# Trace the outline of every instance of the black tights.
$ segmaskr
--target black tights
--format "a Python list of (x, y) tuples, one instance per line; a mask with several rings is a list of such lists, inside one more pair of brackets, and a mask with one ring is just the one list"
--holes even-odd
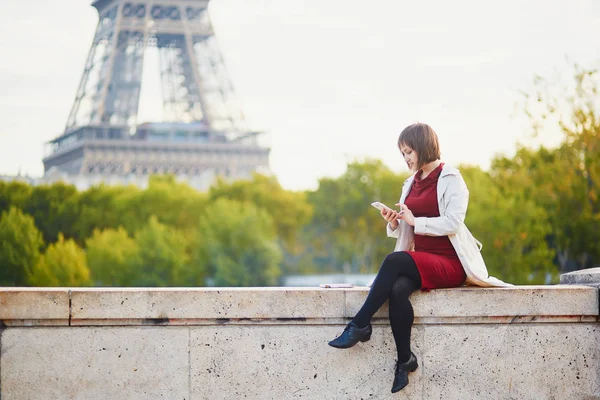
[(414, 313), (409, 298), (410, 294), (421, 287), (421, 280), (419, 272), (411, 256), (405, 252), (395, 252), (388, 255), (383, 262), (369, 292), (367, 299), (352, 321), (358, 326), (363, 327), (369, 324), (372, 317), (383, 304), (389, 298), (389, 318), (396, 345), (398, 357), (398, 362), (407, 362), (411, 355), (410, 341), (411, 330), (414, 319)]

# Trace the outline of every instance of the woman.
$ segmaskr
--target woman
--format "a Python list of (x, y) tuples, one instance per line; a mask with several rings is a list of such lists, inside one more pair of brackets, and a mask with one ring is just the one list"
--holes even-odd
[(397, 238), (395, 249), (383, 262), (362, 307), (340, 336), (328, 343), (335, 348), (350, 348), (360, 341), (369, 341), (372, 331), (370, 320), (385, 301), (389, 299), (389, 318), (397, 350), (398, 359), (391, 393), (398, 392), (408, 384), (408, 373), (418, 369), (417, 359), (410, 347), (410, 337), (414, 316), (413, 309), (409, 299), (410, 294), (418, 289), (425, 291), (437, 288), (459, 287), (465, 283), (483, 286), (512, 286), (488, 275), (487, 269), (479, 251), (481, 245), (470, 233), (464, 224), (468, 203), (469, 193), (464, 181), (458, 170), (441, 162), (438, 136), (428, 124), (418, 123), (409, 126), (402, 131), (398, 140), (398, 147), (413, 175), (404, 182), (398, 211), (382, 209), (381, 215), (388, 222), (387, 229), (388, 236)]

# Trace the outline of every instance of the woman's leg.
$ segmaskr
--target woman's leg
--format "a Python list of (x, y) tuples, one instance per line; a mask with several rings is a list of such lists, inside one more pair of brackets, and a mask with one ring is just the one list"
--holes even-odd
[(410, 279), (414, 282), (415, 290), (421, 287), (421, 281), (419, 272), (411, 256), (406, 252), (395, 252), (388, 255), (383, 262), (377, 275), (372, 285), (367, 298), (362, 307), (352, 321), (360, 328), (368, 325), (372, 317), (383, 304), (390, 296), (394, 284), (399, 276), (404, 276)]
[(330, 346), (343, 349), (352, 347), (360, 341), (364, 342), (370, 339), (372, 331), (370, 320), (375, 313), (390, 296), (395, 281), (401, 276), (411, 279), (415, 284), (415, 288), (419, 288), (421, 284), (420, 274), (411, 256), (405, 252), (395, 252), (388, 255), (382, 264), (380, 269), (372, 285), (366, 300), (362, 307), (351, 322), (348, 324), (341, 335), (335, 339), (329, 342)]
[(409, 359), (411, 355), (410, 339), (412, 326), (414, 321), (414, 314), (412, 305), (409, 299), (410, 294), (419, 288), (421, 284), (420, 279), (416, 282), (415, 277), (401, 276), (396, 279), (391, 290), (389, 301), (389, 318), (396, 346), (399, 363), (406, 363)]
[(411, 351), (410, 344), (410, 340), (411, 330), (414, 319), (414, 312), (409, 297), (411, 293), (421, 287), (421, 283), (420, 276), (400, 276), (394, 283), (391, 292), (389, 302), (389, 316), (397, 351), (398, 358), (391, 392), (395, 393), (401, 390), (409, 384), (408, 374), (418, 368), (418, 363), (416, 357)]

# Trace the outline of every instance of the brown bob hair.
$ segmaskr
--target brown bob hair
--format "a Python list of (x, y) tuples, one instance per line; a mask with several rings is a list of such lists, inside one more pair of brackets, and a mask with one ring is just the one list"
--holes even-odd
[(435, 132), (430, 126), (424, 123), (415, 123), (405, 128), (400, 134), (398, 141), (398, 148), (400, 148), (402, 144), (409, 147), (418, 154), (418, 162), (417, 169), (421, 169), (424, 165), (437, 160), (440, 159), (440, 148), (437, 134)]

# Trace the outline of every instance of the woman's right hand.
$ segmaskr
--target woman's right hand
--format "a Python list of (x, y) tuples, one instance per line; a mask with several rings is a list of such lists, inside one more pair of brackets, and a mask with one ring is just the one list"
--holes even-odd
[(400, 216), (399, 212), (389, 209), (385, 208), (380, 211), (381, 216), (389, 223), (391, 228), (395, 230), (398, 226), (398, 220)]

